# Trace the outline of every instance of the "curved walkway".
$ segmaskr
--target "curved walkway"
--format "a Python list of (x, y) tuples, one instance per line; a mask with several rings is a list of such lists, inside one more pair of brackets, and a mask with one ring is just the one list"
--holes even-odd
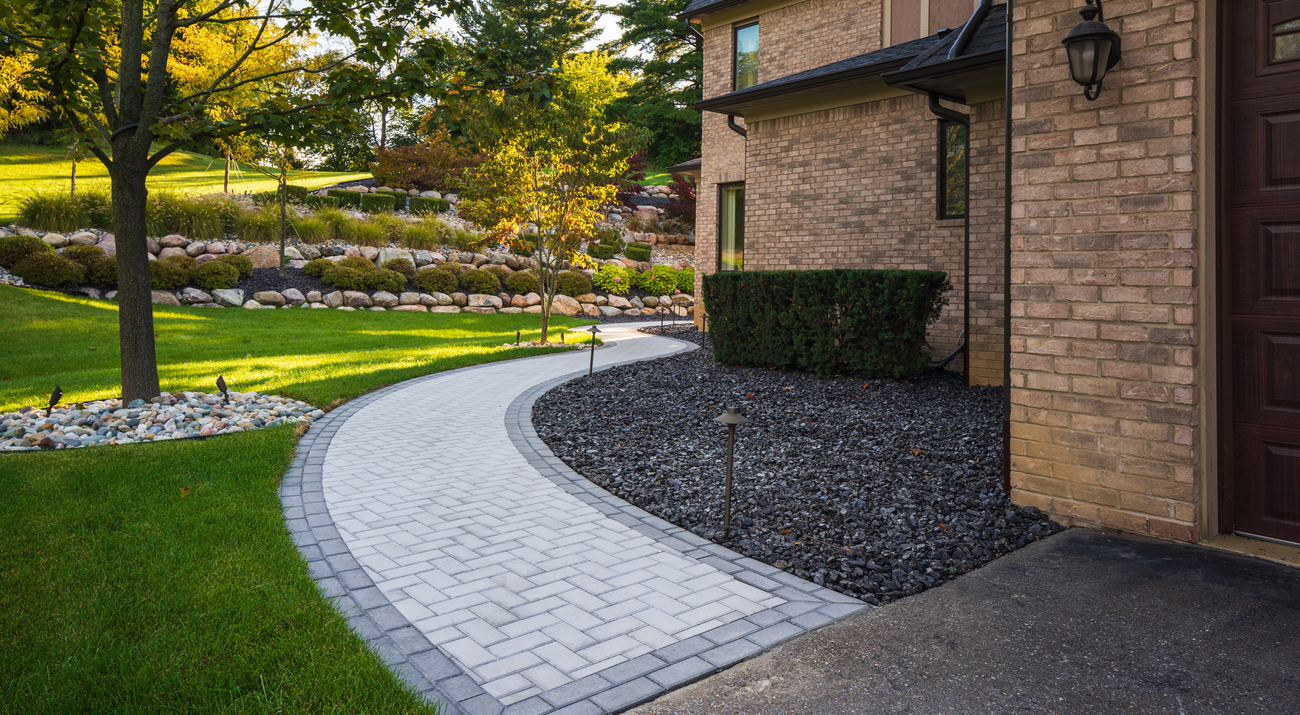
[[(865, 608), (862, 603), (722, 548), (622, 501), (571, 471), (535, 436), (530, 418), (533, 401), (546, 390), (585, 373), (591, 355), (582, 351), (481, 365), (422, 377), (366, 395), (318, 419), (304, 438), (280, 491), (287, 522), (319, 585), (383, 658), (417, 690), (447, 703), (444, 713), (615, 713), (757, 654), (771, 646)], [(601, 326), (606, 345), (596, 351), (596, 368), (672, 355), (695, 345), (636, 332), (645, 323)]]

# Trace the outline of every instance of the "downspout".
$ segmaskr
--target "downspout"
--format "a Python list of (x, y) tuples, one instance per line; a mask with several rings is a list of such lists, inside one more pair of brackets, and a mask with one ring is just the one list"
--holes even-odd
[(1006, 38), (1004, 120), (1005, 129), (1004, 148), (1004, 333), (1003, 448), (1003, 487), (1009, 496), (1011, 489), (1011, 351), (1011, 324), (1012, 312), (1011, 289), (1012, 251), (1012, 124), (1013, 58), (1012, 54), (1013, 40), (1013, 14), (1014, 0), (1006, 0)]
[(963, 55), (978, 28), (983, 22), (991, 7), (991, 0), (980, 0), (970, 19), (962, 28), (951, 46), (946, 59), (953, 60)]
[(937, 92), (928, 93), (930, 111), (937, 116), (960, 124), (966, 128), (965, 163), (966, 209), (964, 213), (964, 257), (963, 280), (963, 341), (959, 347), (963, 356), (963, 381), (965, 386), (970, 386), (970, 352), (969, 347), (971, 334), (970, 329), (970, 283), (969, 279), (970, 267), (970, 216), (972, 207), (970, 185), (970, 148), (971, 144), (970, 119), (968, 115), (941, 106)]
[(747, 138), (747, 130), (736, 123), (734, 114), (727, 114), (727, 126), (732, 130), (742, 136)]

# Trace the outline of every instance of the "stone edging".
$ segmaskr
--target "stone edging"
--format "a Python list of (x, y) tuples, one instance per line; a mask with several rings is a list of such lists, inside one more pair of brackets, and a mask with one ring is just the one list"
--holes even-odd
[[(414, 378), (359, 397), (319, 418), (302, 438), (279, 491), (287, 525), (319, 588), (347, 618), (349, 624), (410, 687), (424, 696), (442, 701), (444, 715), (571, 715), (620, 712), (754, 656), (775, 645), (866, 608), (865, 604), (724, 548), (633, 506), (572, 471), (541, 441), (531, 423), (532, 406), (548, 390), (587, 373), (581, 370), (531, 387), (508, 406), (504, 425), (513, 444), (534, 468), (565, 491), (614, 520), (686, 556), (708, 564), (749, 585), (785, 599), (786, 603), (678, 642), (506, 707), (484, 690), (404, 616), (375, 585), (345, 545), (325, 504), (322, 480), (325, 455), (338, 428), (352, 415), (376, 400), (409, 385), (482, 366), (476, 365)], [(602, 366), (601, 370), (638, 361), (629, 360)], [(691, 350), (696, 345), (676, 340)]]

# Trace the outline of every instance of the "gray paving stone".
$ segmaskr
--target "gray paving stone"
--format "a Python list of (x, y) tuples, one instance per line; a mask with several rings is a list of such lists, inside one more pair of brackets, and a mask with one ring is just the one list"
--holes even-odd
[(776, 624), (755, 633), (749, 634), (746, 638), (763, 648), (767, 648), (782, 641), (804, 632), (804, 628), (789, 622)]
[(593, 674), (542, 693), (541, 697), (553, 706), (559, 707), (586, 698), (610, 687), (610, 683), (599, 675)]
[(514, 703), (505, 707), (502, 715), (541, 715), (549, 713), (553, 710), (552, 706), (547, 703), (539, 697), (530, 697), (529, 699)]
[(617, 686), (592, 696), (591, 700), (606, 710), (612, 712), (634, 705), (646, 700), (661, 691), (660, 686), (646, 677), (637, 679)]
[(724, 644), (703, 653), (701, 657), (717, 667), (724, 667), (749, 657), (761, 651), (762, 647), (746, 639), (742, 639)]
[(642, 676), (665, 667), (667, 664), (661, 659), (652, 654), (646, 654), (601, 671), (601, 676), (614, 683), (625, 682)]
[(691, 657), (668, 666), (652, 673), (648, 677), (666, 689), (671, 689), (694, 680), (716, 670), (716, 666), (699, 657)]
[(695, 636), (655, 651), (656, 656), (669, 663), (676, 662), (698, 654), (715, 647), (714, 643), (701, 636)]

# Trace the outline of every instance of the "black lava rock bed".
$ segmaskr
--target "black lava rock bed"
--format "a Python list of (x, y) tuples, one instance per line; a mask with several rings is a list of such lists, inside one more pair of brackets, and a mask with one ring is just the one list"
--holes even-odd
[(251, 299), (253, 293), (261, 291), (273, 291), (278, 292), (292, 288), (296, 288), (305, 295), (310, 291), (319, 291), (325, 294), (337, 290), (315, 277), (307, 275), (301, 269), (285, 266), (283, 276), (278, 268), (254, 269), (252, 277), (241, 279), (237, 287), (245, 291), (247, 297)]
[[(713, 364), (708, 343), (693, 326), (642, 329), (698, 343), (702, 349), (675, 356), (617, 367), (558, 386), (537, 400), (531, 417), (541, 439), (574, 470), (627, 501), (710, 540), (798, 576), (874, 604), (918, 593), (1061, 529), (1037, 509), (1013, 506), (1001, 486), (1001, 390), (995, 387), (966, 388), (950, 372), (924, 375), (907, 382), (842, 378), (819, 380), (811, 375)], [(731, 535), (722, 530), (727, 427), (713, 421), (730, 404), (753, 421), (737, 429)]]

